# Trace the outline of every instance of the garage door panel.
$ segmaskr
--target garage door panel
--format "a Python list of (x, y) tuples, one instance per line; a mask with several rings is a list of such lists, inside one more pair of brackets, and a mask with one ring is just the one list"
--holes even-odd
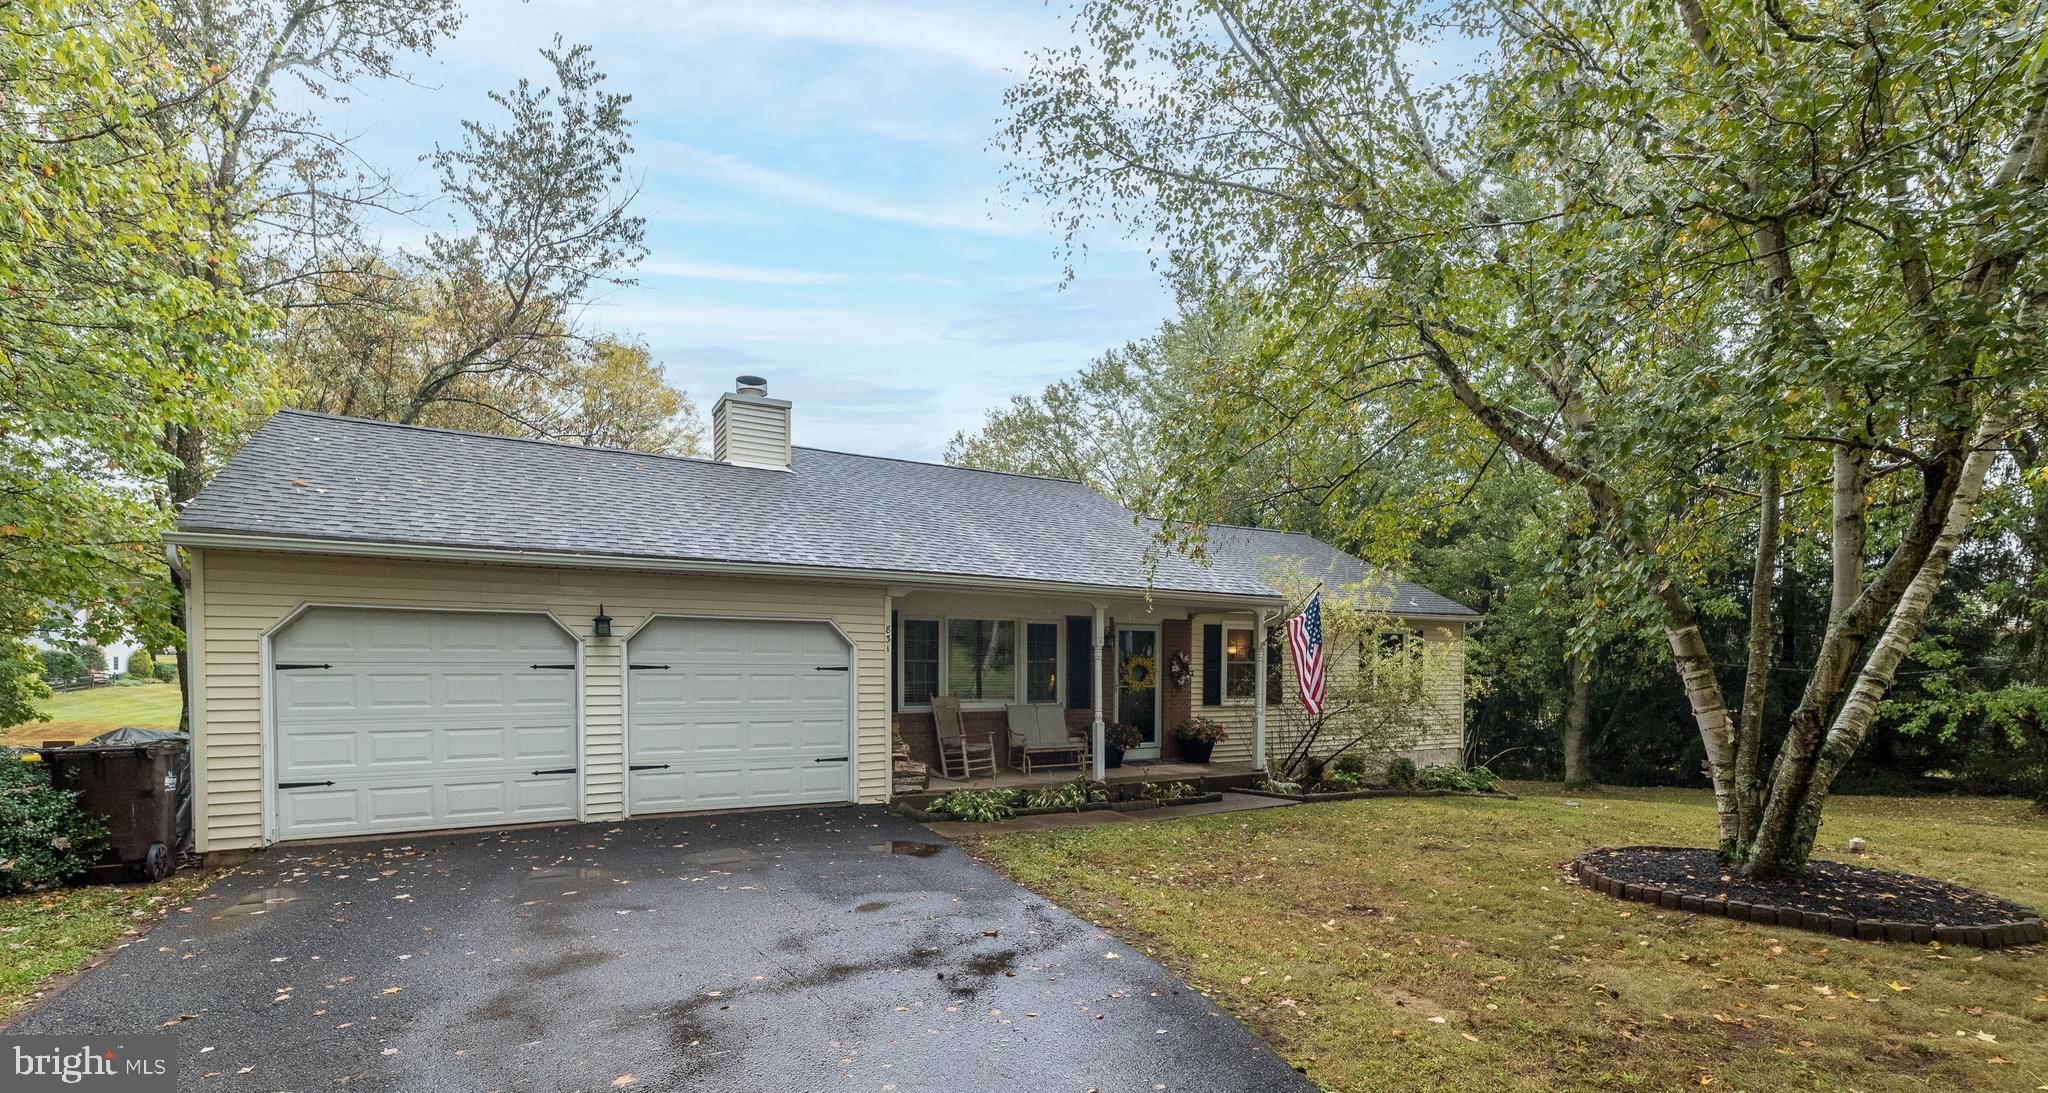
[(635, 814), (696, 809), (847, 801), (852, 794), (850, 760), (852, 695), (848, 672), (850, 650), (838, 633), (826, 624), (756, 620), (669, 619), (652, 622), (631, 640), (629, 662), (661, 667), (633, 671), (628, 696), (628, 800)]
[(308, 611), (274, 638), (273, 659), (287, 667), (274, 672), (274, 719), (279, 835), (288, 839), (574, 818), (578, 782), (574, 774), (533, 774), (577, 765), (576, 672), (536, 666), (575, 661), (575, 642), (547, 618), (535, 615), (325, 608)]

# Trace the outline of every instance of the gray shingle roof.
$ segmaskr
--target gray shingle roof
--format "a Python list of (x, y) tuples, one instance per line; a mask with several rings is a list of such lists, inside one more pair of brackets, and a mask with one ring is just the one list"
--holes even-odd
[(1296, 572), (1305, 579), (1321, 581), (1330, 594), (1357, 594), (1376, 608), (1412, 615), (1479, 618), (1478, 612), (1416, 583), (1396, 578), (1352, 555), (1306, 534), (1218, 525), (1207, 530), (1208, 551), (1222, 556), (1259, 560), (1263, 576), (1271, 579), (1280, 573)]
[[(177, 528), (187, 531), (681, 561), (727, 562), (988, 578), (1266, 598), (1273, 595), (1263, 563), (1242, 551), (1267, 545), (1269, 532), (1211, 552), (1208, 564), (1169, 556), (1149, 573), (1145, 561), (1153, 532), (1122, 507), (1076, 482), (795, 447), (789, 472), (282, 410), (262, 427), (182, 512)], [(1289, 555), (1312, 547), (1362, 568), (1363, 563), (1304, 536), (1273, 536), (1270, 542)]]

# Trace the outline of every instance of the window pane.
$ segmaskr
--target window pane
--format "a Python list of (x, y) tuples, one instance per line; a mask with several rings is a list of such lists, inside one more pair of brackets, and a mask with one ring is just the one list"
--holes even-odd
[(1058, 625), (1046, 623), (1031, 623), (1026, 625), (1026, 702), (1057, 702), (1058, 696), (1056, 672), (1058, 659)]
[(1014, 623), (1007, 620), (980, 620), (956, 619), (949, 622), (947, 657), (947, 693), (958, 698), (1007, 701), (1015, 696), (1016, 668)]
[(937, 690), (939, 659), (939, 624), (932, 620), (907, 620), (902, 623), (901, 645), (902, 685), (900, 703), (906, 705), (926, 705)]
[(1247, 629), (1227, 629), (1225, 641), (1225, 697), (1238, 698), (1253, 698), (1256, 686), (1256, 666), (1252, 652), (1252, 632)]

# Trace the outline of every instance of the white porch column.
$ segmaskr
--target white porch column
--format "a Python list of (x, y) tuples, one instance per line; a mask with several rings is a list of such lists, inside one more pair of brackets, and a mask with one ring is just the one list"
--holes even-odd
[(1268, 673), (1268, 644), (1266, 638), (1269, 615), (1262, 610), (1255, 613), (1256, 624), (1254, 634), (1255, 684), (1253, 730), (1253, 743), (1254, 769), (1262, 772), (1267, 770), (1266, 724)]
[(1105, 779), (1106, 769), (1105, 747), (1106, 737), (1103, 709), (1103, 654), (1105, 646), (1106, 607), (1099, 602), (1094, 605), (1092, 632), (1091, 636), (1093, 656), (1091, 675), (1093, 682), (1093, 717), (1091, 731), (1091, 779), (1098, 781)]

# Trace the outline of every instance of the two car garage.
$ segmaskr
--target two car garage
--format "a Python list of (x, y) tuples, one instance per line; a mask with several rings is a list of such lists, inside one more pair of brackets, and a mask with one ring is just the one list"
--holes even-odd
[[(322, 606), (303, 609), (272, 633), (269, 646), (270, 793), (273, 837), (288, 840), (580, 819), (591, 758), (583, 721), (586, 670), (580, 642), (550, 614)], [(825, 622), (656, 616), (623, 641), (625, 810), (630, 816), (707, 809), (847, 802), (855, 795), (853, 650), (838, 629)]]

